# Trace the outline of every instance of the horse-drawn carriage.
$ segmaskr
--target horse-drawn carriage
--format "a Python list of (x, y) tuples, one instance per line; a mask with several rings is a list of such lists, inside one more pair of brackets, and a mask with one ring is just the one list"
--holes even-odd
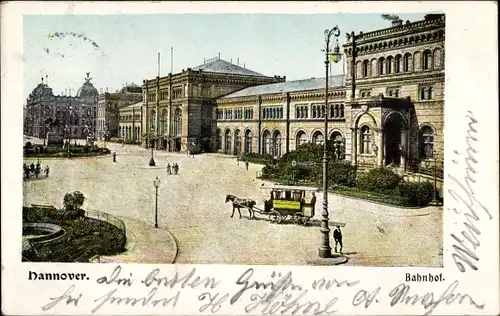
[(276, 185), (270, 188), (262, 187), (265, 189), (270, 189), (270, 198), (264, 201), (264, 209), (259, 209), (256, 205), (256, 201), (249, 199), (244, 199), (231, 195), (226, 195), (226, 203), (231, 201), (233, 205), (233, 212), (231, 216), (232, 218), (236, 209), (239, 213), (241, 218), (240, 206), (249, 210), (249, 219), (255, 218), (255, 212), (268, 216), (269, 220), (274, 223), (279, 223), (291, 219), (298, 224), (306, 224), (315, 214), (315, 206), (316, 200), (315, 193), (318, 189), (309, 187), (293, 186)]
[(276, 185), (270, 188), (270, 199), (264, 202), (264, 211), (268, 216), (271, 222), (278, 223), (291, 219), (298, 224), (306, 224), (315, 214), (315, 207), (316, 199), (315, 192), (317, 192), (317, 188), (295, 186)]

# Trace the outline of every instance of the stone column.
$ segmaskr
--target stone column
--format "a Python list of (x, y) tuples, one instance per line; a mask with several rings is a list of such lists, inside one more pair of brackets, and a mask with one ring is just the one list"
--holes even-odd
[(352, 137), (351, 142), (352, 143), (351, 150), (351, 160), (353, 165), (357, 165), (357, 128), (355, 127), (353, 128), (351, 128), (351, 133)]
[(384, 157), (384, 136), (383, 129), (380, 129), (379, 132), (378, 142), (377, 163), (378, 167), (383, 167), (384, 161), (383, 163)]
[(401, 132), (401, 166), (403, 171), (406, 171), (406, 161), (408, 154), (408, 131), (407, 129), (403, 129)]

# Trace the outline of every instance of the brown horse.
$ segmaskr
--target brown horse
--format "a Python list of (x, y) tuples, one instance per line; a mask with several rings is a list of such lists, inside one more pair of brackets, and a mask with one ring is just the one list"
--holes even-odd
[(237, 208), (240, 218), (242, 218), (240, 209), (241, 207), (246, 208), (248, 209), (249, 213), (249, 219), (255, 219), (255, 213), (252, 208), (256, 205), (256, 201), (255, 201), (251, 199), (247, 199), (239, 198), (233, 195), (226, 195), (225, 203), (227, 203), (231, 201), (233, 206), (231, 218), (234, 216), (234, 212)]

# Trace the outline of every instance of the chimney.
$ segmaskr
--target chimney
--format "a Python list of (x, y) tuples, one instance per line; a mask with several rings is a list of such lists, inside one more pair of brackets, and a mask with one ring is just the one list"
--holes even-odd
[(69, 96), (72, 96), (72, 92), (70, 87), (69, 90)]
[(220, 59), (220, 51), (218, 54), (218, 59)]
[(232, 59), (231, 57), (230, 62), (232, 65)]
[(237, 64), (239, 67), (239, 58), (237, 58)]
[(67, 96), (67, 88), (65, 88), (64, 95), (65, 96)]
[(106, 87), (106, 93), (108, 93), (108, 87)]
[(46, 83), (48, 86), (48, 75), (46, 75)]
[(401, 26), (403, 24), (403, 20), (399, 19), (397, 20), (395, 20), (391, 22), (393, 27)]
[(244, 63), (243, 68), (246, 68), (246, 63)]

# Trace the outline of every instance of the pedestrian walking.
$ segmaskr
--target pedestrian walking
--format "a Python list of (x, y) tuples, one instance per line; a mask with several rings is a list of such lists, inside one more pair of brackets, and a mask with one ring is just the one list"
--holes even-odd
[(48, 165), (46, 165), (45, 170), (46, 179), (48, 177), (49, 173), (50, 170)]
[(116, 152), (113, 152), (113, 162), (116, 162)]
[(343, 246), (342, 239), (342, 233), (340, 227), (340, 225), (337, 225), (333, 233), (333, 235), (335, 243), (335, 251), (337, 254), (337, 246), (340, 245), (340, 251), (338, 252), (342, 253)]
[(179, 167), (177, 163), (175, 163), (174, 166), (174, 171), (176, 175), (177, 175), (179, 171)]
[(171, 175), (171, 165), (168, 163), (166, 168), (167, 172), (167, 174)]
[(245, 161), (245, 166), (247, 171), (249, 167), (249, 162), (247, 161)]
[(30, 172), (33, 173), (35, 172), (35, 164), (32, 162), (30, 165)]

